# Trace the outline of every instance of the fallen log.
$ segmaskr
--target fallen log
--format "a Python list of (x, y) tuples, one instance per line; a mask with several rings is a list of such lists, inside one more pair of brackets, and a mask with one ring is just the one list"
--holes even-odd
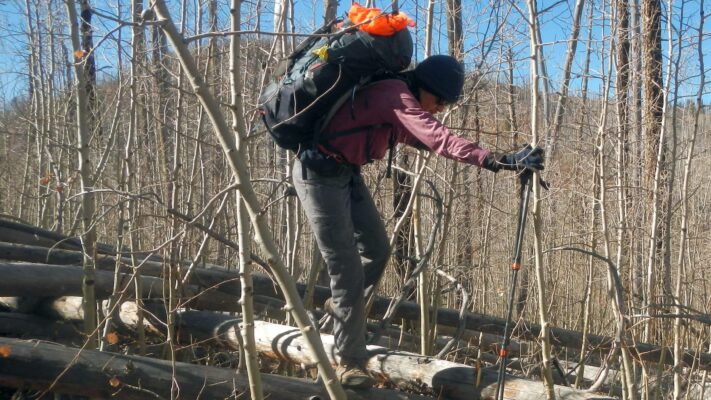
[[(377, 346), (368, 346), (368, 352), (373, 355), (368, 364), (369, 370), (375, 375), (388, 380), (399, 386), (410, 389), (423, 387), (430, 388), (435, 395), (452, 400), (491, 399), (495, 396), (498, 375), (495, 370), (481, 369), (481, 379), (477, 387), (477, 369), (470, 366), (404, 352), (392, 352)], [(298, 336), (298, 332), (292, 328), (259, 321), (255, 325), (258, 352), (278, 358), (285, 358), (298, 363), (309, 364), (315, 361), (304, 349), (304, 345)], [(506, 388), (503, 398), (509, 400), (545, 399), (544, 383), (507, 375)], [(556, 398), (569, 400), (600, 399), (605, 397), (560, 386), (555, 387)], [(335, 363), (333, 337), (329, 335), (321, 335), (327, 351)]]
[[(249, 384), (246, 376), (230, 369), (161, 360), (74, 348), (42, 342), (0, 338), (1, 361), (0, 366), (0, 385), (19, 388), (26, 388), (99, 398), (110, 398), (122, 400), (171, 399), (171, 388), (173, 381), (178, 385), (180, 399), (240, 399), (249, 398)], [(262, 382), (265, 398), (289, 400), (328, 400), (328, 394), (321, 384), (301, 379), (262, 374)], [(349, 398), (389, 400), (402, 399), (426, 399), (426, 397), (404, 394), (396, 391), (383, 389), (372, 389), (364, 391), (349, 392)]]
[[(436, 396), (454, 400), (487, 399), (495, 397), (497, 371), (481, 369), (482, 380), (479, 386), (475, 385), (477, 374), (476, 368), (465, 365), (404, 352), (394, 352), (380, 346), (369, 346), (368, 351), (372, 356), (367, 366), (375, 376), (411, 390), (427, 388), (431, 389)], [(239, 349), (239, 336), (238, 320), (233, 317), (215, 313), (188, 311), (180, 314), (178, 319), (179, 333), (183, 341), (192, 340), (201, 342), (216, 341), (232, 349)], [(286, 360), (305, 365), (312, 365), (315, 361), (300, 337), (298, 329), (292, 327), (274, 324), (262, 321), (255, 321), (255, 333), (257, 349), (260, 354), (273, 358)], [(545, 391), (542, 383), (508, 375), (504, 398), (512, 400), (537, 399), (545, 399)], [(570, 400), (585, 399), (601, 399), (606, 397), (557, 386), (556, 391), (557, 398)], [(337, 361), (332, 336), (322, 334), (321, 338), (331, 363), (335, 365)]]
[[(5, 242), (0, 242), (0, 260), (15, 261), (52, 265), (83, 265), (83, 253), (79, 251)], [(241, 293), (238, 271), (231, 271), (219, 266), (210, 265), (210, 268), (194, 268), (191, 273), (186, 283), (201, 288), (218, 288), (223, 292), (239, 298)], [(256, 274), (255, 286), (255, 293), (277, 298), (281, 297), (274, 282), (267, 276), (263, 274)], [(138, 258), (141, 275), (157, 277), (163, 276), (166, 267), (164, 263), (151, 259), (146, 260)], [(117, 261), (113, 254), (98, 254), (96, 260), (96, 265), (98, 269), (106, 271), (115, 271)], [(130, 270), (133, 266), (131, 258), (123, 257), (119, 260), (121, 266)], [(179, 266), (180, 274), (184, 277), (187, 273), (187, 267)], [(331, 295), (322, 291), (321, 304)]]
[[(636, 360), (658, 363), (662, 361), (669, 366), (674, 366), (674, 356), (671, 347), (660, 347), (652, 344), (638, 342), (628, 347)], [(500, 334), (503, 330), (505, 320), (501, 318), (473, 313), (466, 313), (464, 322), (467, 329), (494, 334)], [(579, 350), (582, 345), (583, 335), (579, 332), (561, 328), (550, 327), (550, 340), (552, 345)], [(685, 348), (682, 361), (688, 365), (695, 365), (702, 370), (711, 371), (711, 353), (701, 353)], [(588, 351), (609, 351), (614, 343), (614, 338), (606, 336), (587, 334)], [(519, 340), (536, 341), (540, 333), (541, 327), (537, 324), (525, 322), (519, 325), (525, 329), (518, 329), (513, 333)], [(457, 310), (447, 309), (438, 309), (436, 313), (437, 324), (448, 326), (457, 326), (460, 322)], [(411, 320), (419, 320), (420, 314), (419, 304), (410, 302), (404, 302), (396, 313), (396, 317)], [(376, 318), (382, 317), (387, 309), (388, 299), (379, 299), (375, 301), (369, 317)]]
[[(83, 277), (82, 269), (77, 266), (65, 266), (25, 263), (14, 263), (0, 262), (0, 288), (0, 296), (47, 297), (78, 296), (82, 294), (82, 289), (81, 285)], [(214, 289), (203, 289), (190, 285), (185, 285), (181, 296), (185, 301), (184, 305), (197, 309), (203, 309), (225, 311), (240, 311), (236, 297)], [(97, 299), (106, 299), (112, 294), (114, 286), (114, 274), (109, 271), (96, 271), (95, 284)], [(158, 278), (146, 276), (142, 276), (142, 298), (163, 298), (164, 281)], [(130, 284), (132, 277), (127, 274), (120, 274), (119, 278), (126, 294), (133, 295), (135, 286)]]
[[(0, 241), (4, 242), (35, 246), (42, 246), (52, 248), (80, 251), (83, 249), (80, 238), (77, 236), (72, 237), (59, 234), (56, 232), (4, 218), (0, 218)], [(116, 247), (103, 243), (96, 243), (96, 251), (101, 254), (116, 254)], [(158, 256), (150, 256), (153, 260), (159, 260)], [(147, 256), (147, 253), (139, 253), (139, 256)]]
[[(191, 282), (199, 293), (200, 288), (208, 288), (238, 298), (241, 294), (238, 272), (214, 269), (195, 269)], [(630, 349), (638, 360), (658, 363), (661, 359), (668, 365), (675, 365), (673, 353), (669, 347), (661, 347), (647, 343), (635, 343)], [(505, 319), (474, 313), (466, 313), (464, 321), (466, 329), (497, 335), (501, 334), (505, 323)], [(550, 327), (552, 345), (578, 350), (582, 345), (583, 335), (579, 332), (561, 328)], [(55, 256), (62, 259), (66, 263), (79, 263), (81, 253), (61, 251), (54, 251), (36, 246), (33, 248), (23, 247), (36, 257), (47, 257), (48, 263), (61, 262)], [(254, 293), (265, 296), (282, 298), (274, 283), (268, 276), (261, 274), (253, 274)], [(683, 355), (683, 362), (689, 365), (695, 365), (702, 370), (711, 371), (711, 353), (700, 353), (687, 349)], [(421, 310), (418, 304), (411, 302), (403, 302), (394, 317), (418, 322)], [(613, 337), (587, 334), (588, 350), (609, 351), (614, 341)], [(460, 323), (458, 310), (438, 309), (436, 313), (437, 324), (450, 327), (457, 327)], [(540, 325), (526, 322), (519, 325), (526, 327), (515, 331), (516, 336), (523, 340), (536, 341), (540, 332)], [(21, 258), (23, 246), (0, 243), (0, 258), (8, 257)], [(369, 318), (381, 318), (387, 309), (390, 299), (379, 297), (374, 302)], [(330, 288), (317, 286), (314, 291), (314, 304), (321, 306), (330, 295)], [(160, 263), (146, 262), (141, 271), (146, 275), (159, 275), (162, 267)], [(99, 267), (105, 269), (114, 269), (115, 262), (112, 257), (107, 257)], [(298, 291), (302, 296), (306, 288), (304, 284), (297, 283)]]
[[(239, 318), (215, 313), (196, 311), (184, 311), (177, 314), (177, 338), (179, 344), (188, 345), (198, 342), (202, 346), (215, 346), (235, 350), (239, 349), (237, 325)], [(0, 324), (6, 321), (11, 329), (0, 329), (0, 335), (25, 338), (34, 338), (58, 341), (65, 344), (81, 345), (83, 340), (80, 334), (71, 323), (62, 323), (44, 318), (22, 314), (0, 313)], [(37, 309), (43, 316), (73, 322), (81, 321), (83, 317), (81, 297), (67, 296), (44, 300)], [(129, 301), (123, 303), (113, 311), (114, 323), (123, 334), (134, 331), (137, 323), (135, 303)], [(160, 306), (150, 311), (151, 318), (142, 320), (147, 331), (156, 333), (164, 331), (164, 310)], [(407, 387), (413, 388), (419, 385), (418, 381), (400, 377), (400, 384), (407, 382)], [(388, 336), (383, 336), (381, 346), (388, 346)], [(417, 363), (429, 362), (426, 357)], [(485, 359), (489, 362), (495, 362), (495, 359)], [(484, 369), (482, 373), (494, 373)], [(156, 322), (155, 318), (161, 316), (160, 321)], [(511, 363), (508, 367), (516, 367)]]

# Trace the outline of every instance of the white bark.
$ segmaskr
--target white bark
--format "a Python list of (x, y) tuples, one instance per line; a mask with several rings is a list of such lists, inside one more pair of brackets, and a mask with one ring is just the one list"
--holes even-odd
[[(246, 206), (241, 200), (241, 195), (238, 194), (236, 199), (237, 203), (237, 214), (239, 250), (241, 294), (240, 303), (242, 307), (242, 321), (240, 331), (244, 345), (245, 364), (248, 376), (251, 398), (255, 400), (263, 399), (263, 393), (258, 359), (255, 347), (254, 324), (253, 289), (252, 278), (251, 243), (250, 228)], [(238, 146), (243, 154), (247, 153), (246, 144), (244, 140), (246, 136), (246, 129), (244, 125), (244, 119), (242, 95), (243, 87), (240, 75), (241, 71), (241, 56), (240, 51), (241, 35), (232, 35), (230, 43), (230, 65), (232, 110), (232, 126)], [(239, 30), (241, 25), (241, 0), (231, 0), (231, 29), (235, 31)]]
[[(682, 282), (685, 276), (686, 259), (688, 252), (687, 246), (689, 219), (689, 182), (697, 136), (699, 131), (700, 116), (703, 105), (703, 96), (705, 84), (704, 56), (703, 49), (703, 37), (704, 17), (699, 19), (697, 48), (700, 76), (700, 80), (696, 97), (696, 108), (692, 133), (689, 141), (681, 188), (681, 220), (677, 270), (675, 294), (675, 303), (680, 304), (682, 296)], [(674, 357), (675, 361), (674, 370), (674, 399), (680, 399), (682, 387), (681, 371), (683, 364), (681, 357), (683, 353), (683, 348), (681, 326), (681, 319), (676, 319), (674, 323)], [(700, 3), (699, 15), (704, 16), (703, 2)], [(675, 314), (681, 314), (682, 310), (678, 305), (675, 309)]]
[[(556, 396), (553, 387), (553, 381), (551, 369), (552, 364), (549, 325), (547, 313), (548, 304), (546, 292), (546, 285), (543, 267), (541, 206), (541, 188), (538, 184), (539, 174), (537, 171), (532, 178), (533, 182), (533, 208), (532, 212), (534, 233), (534, 253), (537, 287), (539, 320), (541, 325), (540, 337), (541, 343), (542, 366), (541, 371), (546, 389), (546, 395), (549, 400), (553, 400)], [(539, 58), (538, 25), (537, 4), (536, 0), (527, 0), (529, 15), (530, 50), (531, 110), (531, 145), (536, 146), (539, 140), (538, 129), (538, 85), (539, 77), (538, 72)]]
[(547, 146), (547, 158), (549, 162), (555, 158), (556, 143), (561, 126), (563, 114), (565, 110), (565, 104), (567, 100), (569, 88), (570, 78), (573, 60), (576, 54), (578, 39), (580, 28), (580, 22), (585, 2), (585, 0), (576, 0), (575, 8), (573, 14), (571, 38), (569, 39), (563, 74), (563, 79), (557, 101), (553, 120), (553, 124)]

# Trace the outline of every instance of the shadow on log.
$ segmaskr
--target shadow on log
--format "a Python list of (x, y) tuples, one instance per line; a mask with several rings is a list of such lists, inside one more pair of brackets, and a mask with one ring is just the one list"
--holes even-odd
[(30, 315), (11, 312), (0, 312), (0, 336), (8, 336), (18, 338), (28, 338), (48, 340), (79, 345), (84, 342), (80, 327), (68, 321), (55, 321), (41, 317)]

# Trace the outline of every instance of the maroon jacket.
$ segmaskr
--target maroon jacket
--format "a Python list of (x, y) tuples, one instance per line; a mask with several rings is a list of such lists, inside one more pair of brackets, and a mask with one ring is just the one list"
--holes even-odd
[(347, 162), (359, 166), (374, 160), (384, 158), (392, 141), (409, 145), (427, 148), (447, 158), (474, 165), (481, 166), (489, 151), (470, 141), (454, 135), (430, 113), (422, 109), (418, 101), (403, 81), (394, 79), (379, 81), (360, 90), (352, 101), (348, 101), (335, 114), (324, 133), (323, 137), (361, 127), (375, 127), (359, 132), (345, 135), (328, 140), (322, 148), (325, 153), (339, 156)]

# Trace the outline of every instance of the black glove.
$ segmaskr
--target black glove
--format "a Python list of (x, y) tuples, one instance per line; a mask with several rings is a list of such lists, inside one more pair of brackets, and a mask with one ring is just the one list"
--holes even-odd
[(540, 171), (544, 169), (544, 163), (545, 159), (544, 150), (538, 147), (533, 148), (529, 145), (527, 145), (515, 153), (506, 154), (498, 153), (491, 153), (484, 161), (483, 168), (496, 172), (502, 169), (516, 171), (522, 171), (526, 169), (534, 171)]

